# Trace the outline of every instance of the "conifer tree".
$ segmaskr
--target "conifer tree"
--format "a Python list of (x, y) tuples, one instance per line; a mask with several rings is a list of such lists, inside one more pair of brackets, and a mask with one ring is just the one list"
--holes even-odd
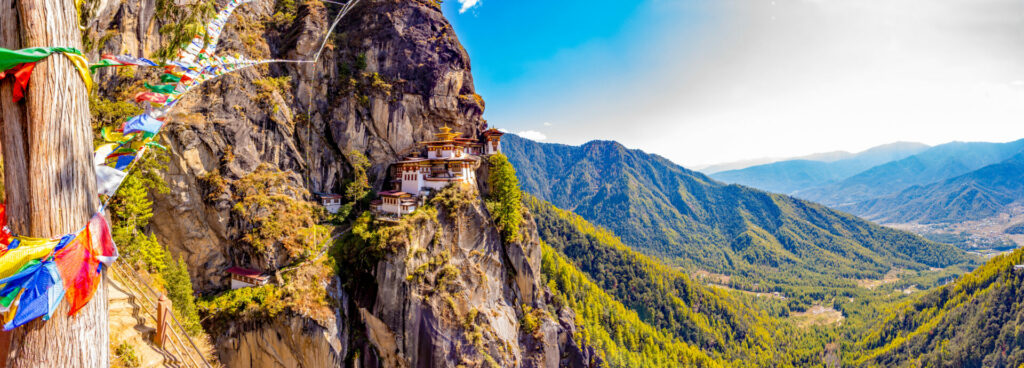
[(369, 192), (370, 188), (367, 171), (370, 165), (369, 160), (363, 154), (356, 150), (352, 150), (347, 157), (353, 167), (352, 180), (345, 188), (345, 195), (348, 200), (352, 202), (356, 202), (364, 198)]
[(176, 313), (182, 320), (180, 321), (189, 333), (194, 335), (202, 331), (199, 321), (198, 313), (193, 294), (193, 286), (184, 259), (180, 257), (177, 262), (173, 261), (169, 254), (165, 253), (166, 261), (167, 266), (161, 274), (165, 282), (167, 294), (172, 303), (172, 306)]
[(490, 166), (489, 182), (490, 186), (490, 200), (493, 204), (488, 207), (501, 233), (504, 240), (508, 242), (520, 241), (519, 227), (523, 220), (521, 194), (515, 170), (503, 154), (498, 153), (493, 155), (488, 159)]

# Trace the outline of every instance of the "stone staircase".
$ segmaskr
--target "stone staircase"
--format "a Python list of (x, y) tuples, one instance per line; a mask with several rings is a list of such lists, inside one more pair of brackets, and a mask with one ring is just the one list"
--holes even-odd
[(122, 265), (116, 263), (108, 269), (108, 324), (112, 348), (124, 342), (133, 347), (140, 367), (187, 367), (212, 368), (207, 357), (213, 354), (208, 342), (200, 341), (199, 345), (184, 331), (170, 310), (165, 314), (171, 318), (167, 322), (165, 342), (162, 347), (153, 342), (158, 326), (157, 316), (158, 312), (157, 301), (161, 296), (144, 282), (138, 274)]
[(139, 367), (147, 368), (154, 367), (179, 367), (174, 358), (166, 351), (157, 347), (152, 343), (155, 332), (156, 321), (144, 311), (136, 297), (129, 294), (125, 286), (113, 278), (108, 278), (108, 323), (111, 343), (115, 345), (124, 342), (134, 347), (135, 353), (139, 360)]

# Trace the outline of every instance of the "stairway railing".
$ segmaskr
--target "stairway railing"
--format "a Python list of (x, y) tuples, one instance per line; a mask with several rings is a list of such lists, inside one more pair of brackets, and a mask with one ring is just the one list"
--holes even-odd
[[(182, 326), (174, 314), (173, 310), (168, 310), (167, 314), (171, 316), (173, 324), (165, 322), (168, 326), (169, 345), (175, 352), (168, 351), (179, 363), (189, 365), (181, 357), (187, 358), (193, 367), (199, 367), (212, 368), (201, 351)], [(142, 309), (160, 324), (159, 319), (155, 310), (159, 308), (158, 304), (160, 294), (144, 282), (127, 270), (119, 263), (114, 263), (109, 269), (111, 274), (126, 288), (130, 295), (142, 300)]]

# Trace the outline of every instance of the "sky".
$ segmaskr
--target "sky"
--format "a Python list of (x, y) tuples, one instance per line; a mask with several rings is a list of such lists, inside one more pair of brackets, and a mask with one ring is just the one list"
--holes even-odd
[(664, 156), (684, 166), (697, 167), (709, 164), (767, 157), (787, 157), (838, 150), (854, 152), (895, 141), (912, 141), (935, 145), (952, 141), (1008, 141), (1024, 138), (1024, 2), (1016, 0), (726, 0), (549, 1), (449, 0), (442, 7), (470, 56), (476, 89), (486, 102), (485, 118), (492, 125), (535, 140), (577, 145), (596, 139), (621, 141), (624, 145)]

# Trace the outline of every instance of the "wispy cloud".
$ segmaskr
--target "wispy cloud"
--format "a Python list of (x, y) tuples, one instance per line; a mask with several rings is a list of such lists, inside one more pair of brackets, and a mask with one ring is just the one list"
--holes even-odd
[(528, 139), (536, 141), (542, 141), (547, 139), (546, 135), (540, 132), (532, 130), (528, 130), (526, 131), (522, 131), (518, 133), (519, 136)]
[(553, 125), (549, 122), (544, 122), (543, 125), (547, 127), (549, 127)]
[(481, 3), (481, 0), (458, 0), (458, 3), (461, 4), (459, 11), (460, 14), (464, 13), (470, 9), (477, 6)]

